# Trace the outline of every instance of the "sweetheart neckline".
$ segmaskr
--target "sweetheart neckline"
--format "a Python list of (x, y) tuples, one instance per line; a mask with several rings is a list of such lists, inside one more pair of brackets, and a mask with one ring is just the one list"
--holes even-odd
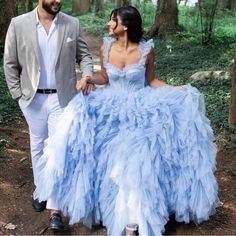
[(118, 70), (122, 71), (126, 70), (126, 69), (136, 65), (140, 65), (140, 60), (138, 63), (134, 63), (130, 64), (127, 65), (122, 68), (120, 68), (115, 65), (111, 63), (107, 62), (107, 65), (109, 65), (113, 67)]

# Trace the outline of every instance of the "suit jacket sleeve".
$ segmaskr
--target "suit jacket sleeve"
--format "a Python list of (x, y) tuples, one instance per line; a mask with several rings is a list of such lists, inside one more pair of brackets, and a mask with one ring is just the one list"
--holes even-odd
[(77, 63), (79, 63), (81, 71), (82, 71), (82, 77), (91, 76), (92, 76), (93, 72), (93, 68), (92, 57), (89, 51), (88, 46), (83, 37), (83, 34), (79, 23), (78, 21), (77, 28), (77, 48), (76, 57)]
[(18, 61), (17, 48), (16, 31), (15, 33), (14, 21), (12, 20), (8, 29), (8, 31), (6, 37), (4, 51), (4, 66), (5, 78), (9, 89), (11, 94), (14, 99), (20, 98), (22, 94), (21, 91), (20, 78), (21, 68)]

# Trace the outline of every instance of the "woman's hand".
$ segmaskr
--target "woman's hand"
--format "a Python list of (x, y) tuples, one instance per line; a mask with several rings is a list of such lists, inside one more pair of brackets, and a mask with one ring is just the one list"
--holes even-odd
[(83, 91), (83, 94), (86, 95), (90, 94), (90, 93), (96, 89), (95, 85), (92, 83), (87, 83), (86, 87)]
[(82, 78), (76, 82), (76, 88), (78, 92), (85, 91), (85, 90), (87, 86), (87, 82), (89, 78), (90, 77), (84, 77)]
[(187, 89), (186, 85), (182, 85), (178, 86), (175, 86), (175, 87), (180, 89), (184, 91), (187, 91)]

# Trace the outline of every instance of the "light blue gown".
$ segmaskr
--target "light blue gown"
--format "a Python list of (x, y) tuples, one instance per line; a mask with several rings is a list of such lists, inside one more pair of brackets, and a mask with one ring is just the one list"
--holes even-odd
[(129, 65), (121, 70), (108, 62), (109, 49), (115, 39), (106, 37), (104, 41), (104, 66), (109, 77), (109, 83), (105, 88), (97, 89), (88, 96), (84, 96), (80, 93), (76, 95), (65, 109), (58, 124), (56, 133), (47, 140), (43, 155), (38, 164), (39, 174), (36, 179), (36, 186), (35, 197), (41, 200), (46, 200), (53, 196), (63, 213), (70, 217), (70, 224), (81, 221), (88, 226), (101, 222), (107, 227), (108, 235), (121, 235), (127, 223), (138, 223), (140, 235), (161, 235), (164, 231), (164, 227), (170, 215), (175, 214), (176, 220), (187, 223), (191, 220), (197, 223), (207, 220), (219, 204), (219, 200), (217, 196), (218, 186), (214, 175), (215, 167), (216, 147), (213, 142), (214, 136), (208, 120), (205, 115), (203, 95), (194, 87), (187, 85), (187, 91), (168, 86), (158, 88), (154, 88), (145, 85), (145, 59), (153, 44), (153, 40), (141, 41), (139, 45), (141, 56), (139, 63)]

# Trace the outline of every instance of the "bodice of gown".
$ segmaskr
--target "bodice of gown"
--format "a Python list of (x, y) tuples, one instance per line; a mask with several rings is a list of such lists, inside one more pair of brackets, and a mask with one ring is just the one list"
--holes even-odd
[(145, 87), (146, 82), (145, 75), (146, 69), (145, 64), (147, 55), (152, 47), (154, 47), (154, 44), (152, 39), (148, 40), (149, 41), (142, 40), (139, 44), (139, 48), (141, 56), (141, 57), (138, 63), (128, 65), (121, 69), (112, 64), (108, 62), (108, 59), (110, 48), (112, 44), (116, 39), (110, 37), (106, 37), (103, 39), (104, 43), (104, 60), (103, 62), (107, 72), (109, 79), (109, 84), (110, 88), (114, 89), (117, 91), (123, 90), (124, 91), (136, 91), (144, 87)]

